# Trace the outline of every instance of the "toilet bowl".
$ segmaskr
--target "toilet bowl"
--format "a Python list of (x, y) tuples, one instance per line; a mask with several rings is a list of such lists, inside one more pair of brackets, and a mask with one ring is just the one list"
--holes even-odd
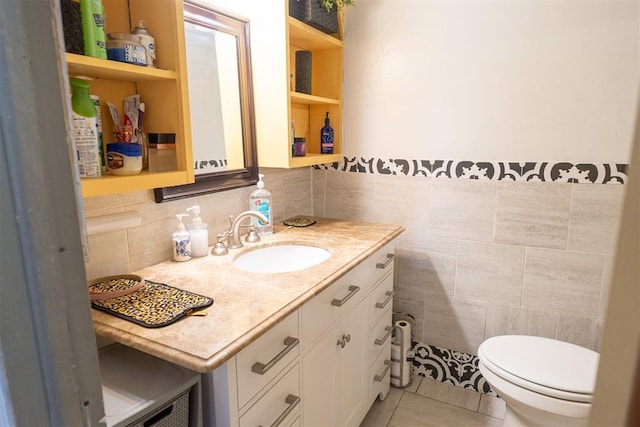
[(596, 377), (599, 357), (598, 353), (576, 345), (548, 338), (520, 335), (494, 336), (484, 341), (478, 349), (479, 369), (484, 378), (505, 402), (507, 409), (503, 426), (563, 426), (586, 426), (588, 420)]

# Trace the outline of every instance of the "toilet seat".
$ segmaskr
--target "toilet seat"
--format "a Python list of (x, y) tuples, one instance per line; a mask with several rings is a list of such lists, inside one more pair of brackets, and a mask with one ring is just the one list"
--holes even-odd
[(591, 403), (596, 377), (599, 354), (591, 350), (565, 342), (539, 337), (516, 335), (491, 337), (478, 348), (478, 356), (482, 364), (496, 375), (522, 388), (554, 398), (576, 402)]

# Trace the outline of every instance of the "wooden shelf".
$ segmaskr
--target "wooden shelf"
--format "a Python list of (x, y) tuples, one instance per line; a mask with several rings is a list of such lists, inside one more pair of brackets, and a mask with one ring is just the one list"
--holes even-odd
[(308, 50), (317, 51), (329, 49), (342, 49), (344, 45), (342, 41), (328, 34), (322, 32), (288, 15), (287, 19), (289, 31), (289, 44)]
[(290, 167), (294, 168), (299, 167), (311, 166), (320, 164), (324, 164), (337, 162), (341, 161), (342, 157), (341, 154), (319, 154), (307, 153), (306, 156), (298, 157), (291, 157), (290, 162)]
[(292, 103), (306, 104), (311, 105), (340, 105), (340, 100), (336, 99), (328, 98), (296, 92), (290, 92), (290, 99)]
[(76, 54), (66, 53), (65, 55), (70, 75), (86, 75), (91, 77), (95, 76), (123, 81), (141, 81), (164, 80), (176, 80), (178, 76), (176, 72), (172, 71), (134, 65), (121, 62), (90, 57)]
[(113, 194), (115, 189), (122, 193), (131, 191), (180, 185), (189, 182), (189, 177), (187, 171), (176, 171), (156, 173), (151, 173), (146, 170), (137, 175), (122, 176), (106, 175), (99, 178), (90, 178), (82, 179), (81, 182), (83, 197), (89, 197)]

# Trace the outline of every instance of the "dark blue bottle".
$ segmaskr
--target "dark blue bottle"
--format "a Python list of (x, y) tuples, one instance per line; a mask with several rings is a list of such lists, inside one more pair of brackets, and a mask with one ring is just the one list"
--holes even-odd
[(334, 144), (334, 132), (332, 127), (330, 125), (329, 114), (327, 111), (326, 115), (324, 128), (322, 126), (321, 133), (321, 154), (333, 154)]

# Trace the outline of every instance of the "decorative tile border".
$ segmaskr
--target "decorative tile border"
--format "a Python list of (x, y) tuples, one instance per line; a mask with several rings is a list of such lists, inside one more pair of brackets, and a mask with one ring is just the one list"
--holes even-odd
[(493, 396), (497, 396), (496, 392), (492, 390), (490, 386), (481, 374), (478, 367), (479, 360), (477, 356), (421, 343), (414, 343), (413, 348), (415, 355), (412, 364), (412, 371), (414, 375), (420, 375), (424, 377), (429, 377), (439, 381)]
[(216, 172), (226, 170), (227, 166), (227, 158), (221, 159), (197, 160), (194, 160), (194, 170), (196, 174), (200, 174)]
[(314, 169), (325, 170), (335, 169), (345, 172), (365, 173), (383, 175), (400, 175), (416, 177), (428, 177), (458, 179), (526, 181), (579, 183), (610, 184), (624, 184), (627, 180), (628, 165), (617, 163), (583, 163), (561, 162), (502, 162), (459, 160), (429, 160), (372, 158), (356, 157), (348, 158), (344, 156), (342, 162), (315, 166)]

